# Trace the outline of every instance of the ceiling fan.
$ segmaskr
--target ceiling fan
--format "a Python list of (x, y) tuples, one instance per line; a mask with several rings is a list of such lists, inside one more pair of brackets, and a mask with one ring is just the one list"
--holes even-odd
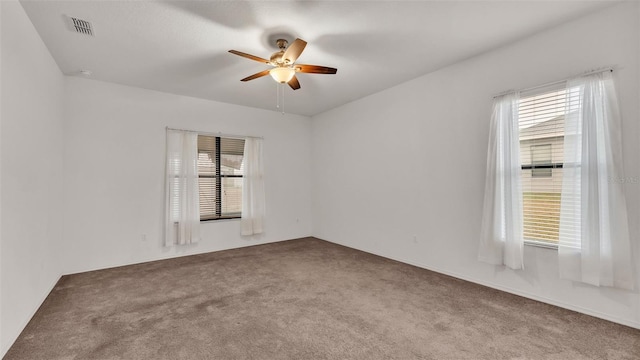
[(244, 82), (265, 76), (269, 73), (274, 80), (280, 83), (286, 83), (294, 90), (300, 89), (300, 84), (296, 76), (296, 72), (304, 73), (325, 74), (336, 74), (337, 69), (329, 67), (303, 64), (294, 64), (306, 46), (307, 42), (298, 38), (288, 47), (288, 41), (284, 39), (277, 39), (276, 44), (280, 50), (272, 54), (269, 60), (249, 54), (234, 50), (229, 50), (230, 53), (273, 66), (274, 68), (265, 70), (241, 79)]

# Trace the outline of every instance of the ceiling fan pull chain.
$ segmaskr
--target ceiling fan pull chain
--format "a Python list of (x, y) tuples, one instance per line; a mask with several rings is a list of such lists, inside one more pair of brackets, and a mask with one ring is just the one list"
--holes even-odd
[(284, 105), (284, 93), (285, 91), (284, 84), (277, 83), (276, 86), (276, 95), (277, 93), (276, 100), (276, 108), (280, 110), (283, 115), (285, 114)]

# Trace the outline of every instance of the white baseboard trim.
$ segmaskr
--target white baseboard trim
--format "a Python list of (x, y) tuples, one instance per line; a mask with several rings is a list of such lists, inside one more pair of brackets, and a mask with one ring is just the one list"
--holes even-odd
[(361, 251), (385, 258), (414, 266), (439, 273), (502, 291), (527, 298), (570, 310), (620, 324), (634, 328), (640, 329), (640, 322), (623, 318), (616, 317), (605, 313), (567, 303), (531, 293), (507, 287), (491, 282), (475, 279), (471, 277), (457, 273), (441, 269), (413, 261), (395, 257), (358, 247), (338, 242), (323, 239), (316, 237), (318, 239)]
[(62, 276), (72, 275), (89, 272), (111, 269), (125, 266), (136, 265), (145, 263), (178, 258), (189, 256), (205, 254), (213, 252), (225, 251), (269, 244), (287, 241), (297, 240), (307, 238), (313, 238), (309, 235), (301, 237), (282, 240), (272, 240), (261, 242), (240, 244), (236, 246), (224, 247), (213, 249), (205, 249), (198, 251), (179, 253), (170, 253), (165, 255), (150, 257), (143, 259), (134, 260), (88, 267), (72, 269), (67, 269), (63, 271)]
[(58, 275), (55, 281), (49, 286), (47, 291), (42, 295), (39, 301), (35, 307), (28, 316), (23, 322), (16, 333), (12, 334), (6, 338), (10, 339), (7, 343), (7, 346), (0, 351), (0, 359), (3, 358), (25, 328), (31, 320), (35, 314), (40, 308), (46, 299), (53, 290), (58, 282), (61, 280), (62, 275)]

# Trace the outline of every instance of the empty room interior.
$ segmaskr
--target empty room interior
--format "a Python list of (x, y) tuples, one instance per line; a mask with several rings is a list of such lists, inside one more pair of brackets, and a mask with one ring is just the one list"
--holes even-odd
[(640, 1), (0, 1), (1, 33), (0, 118), (0, 358), (11, 359), (640, 359)]

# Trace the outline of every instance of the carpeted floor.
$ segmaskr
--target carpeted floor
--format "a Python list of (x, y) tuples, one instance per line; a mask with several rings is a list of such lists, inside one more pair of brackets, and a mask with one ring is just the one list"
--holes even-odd
[(316, 239), (309, 238), (72, 275), (63, 277), (7, 354), (6, 359), (407, 359), (640, 359), (640, 330), (634, 329), (502, 292)]

